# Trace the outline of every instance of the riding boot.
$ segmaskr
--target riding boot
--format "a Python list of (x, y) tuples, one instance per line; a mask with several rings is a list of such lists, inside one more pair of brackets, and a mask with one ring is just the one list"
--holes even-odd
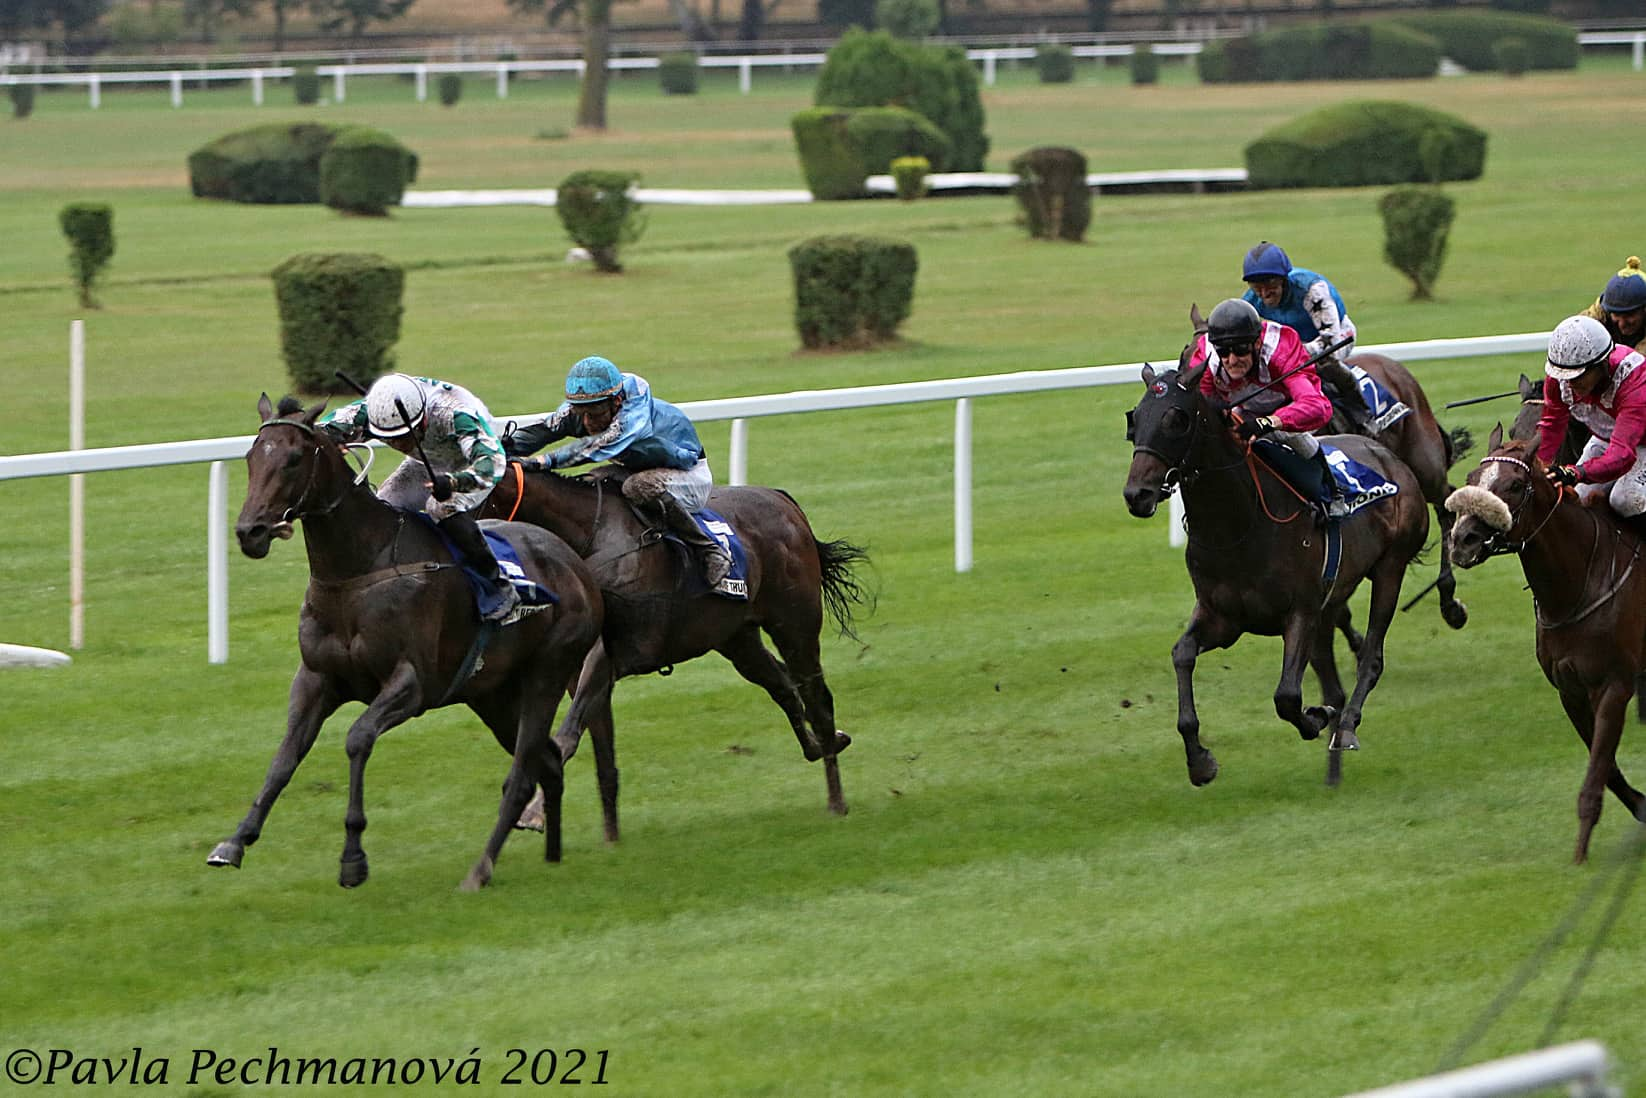
[(491, 584), (499, 600), (497, 605), (484, 619), (503, 622), (519, 605), (520, 599), (512, 584), (502, 576), (499, 566), (472, 514), (468, 512), (460, 512), (440, 521), (439, 526), (462, 556), (462, 562)]
[(1330, 467), (1324, 446), (1317, 450), (1314, 460), (1324, 484), (1320, 498), (1324, 518), (1329, 521), (1340, 521), (1348, 516), (1348, 503), (1343, 494), (1340, 486)]
[(1367, 406), (1360, 391), (1358, 380), (1350, 369), (1335, 358), (1329, 357), (1317, 364), (1317, 373), (1323, 381), (1330, 382), (1337, 391), (1340, 399), (1339, 406), (1351, 422), (1357, 432), (1369, 435), (1375, 434), (1371, 410)]
[(671, 495), (665, 493), (659, 499), (668, 527), (688, 545), (698, 559), (706, 582), (710, 588), (718, 586), (726, 577), (732, 566), (731, 558), (717, 540), (702, 531), (689, 511)]

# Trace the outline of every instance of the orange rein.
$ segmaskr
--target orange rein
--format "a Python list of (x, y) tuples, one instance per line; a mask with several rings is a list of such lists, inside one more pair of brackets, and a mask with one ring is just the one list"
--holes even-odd
[(1277, 524), (1285, 524), (1293, 521), (1309, 510), (1309, 502), (1284, 476), (1276, 475), (1276, 479), (1304, 506), (1285, 519), (1275, 516), (1268, 506), (1256, 469), (1257, 461), (1253, 453), (1251, 443), (1244, 444), (1246, 464), (1251, 475), (1260, 505), (1267, 517)]
[(507, 517), (504, 521), (514, 521), (516, 515), (523, 498), (523, 464), (519, 462), (509, 462), (509, 468), (513, 471), (516, 491), (516, 498)]

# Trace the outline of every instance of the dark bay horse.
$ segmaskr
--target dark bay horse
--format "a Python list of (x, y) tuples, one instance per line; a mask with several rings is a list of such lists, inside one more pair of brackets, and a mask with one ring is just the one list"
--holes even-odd
[[(618, 776), (609, 697), (617, 679), (660, 670), (717, 650), (745, 679), (763, 688), (786, 715), (807, 761), (823, 761), (830, 812), (847, 813), (836, 757), (852, 740), (835, 726), (834, 703), (821, 668), (819, 639), (826, 607), (844, 634), (852, 635), (852, 608), (868, 597), (851, 571), (867, 554), (844, 540), (818, 541), (799, 505), (783, 491), (760, 487), (716, 487), (707, 506), (727, 519), (742, 539), (748, 562), (748, 600), (725, 599), (691, 587), (676, 553), (631, 508), (608, 472), (577, 478), (540, 470), (526, 471), (516, 462), (480, 513), (538, 524), (557, 534), (586, 559), (603, 593), (606, 610), (604, 632), (582, 673), (572, 707), (555, 738), (564, 759), (570, 759), (586, 726), (594, 747), (606, 839), (618, 840)], [(761, 639), (763, 629), (782, 659), (775, 658)]]
[(349, 888), (365, 882), (363, 774), (374, 744), (382, 733), (432, 708), (462, 701), (479, 715), (514, 760), (503, 788), (497, 825), (463, 887), (474, 890), (487, 884), (504, 841), (536, 786), (544, 792), (550, 819), (545, 838), (547, 860), (559, 861), (562, 761), (551, 739), (554, 712), (602, 629), (602, 597), (588, 567), (559, 539), (533, 525), (498, 526), (515, 548), (529, 577), (558, 595), (559, 603), (496, 631), (471, 677), (464, 678), (480, 624), (469, 585), (432, 528), (379, 499), (350, 465), (342, 448), (314, 424), (324, 404), (307, 409), (286, 397), (275, 414), (266, 395), (258, 402), (262, 425), (247, 456), (249, 488), (235, 530), (244, 554), (258, 560), (267, 555), (274, 537), (290, 538), (294, 521), (301, 519), (311, 575), (298, 626), (302, 661), (290, 689), (287, 729), (251, 809), (231, 837), (216, 845), (207, 864), (239, 867), (245, 848), (256, 842), (272, 806), (315, 741), (323, 722), (346, 701), (367, 703), (347, 733), (350, 784), (339, 883)]
[[(1532, 439), (1537, 436), (1545, 403), (1544, 386), (1540, 381), (1534, 382), (1522, 373), (1518, 385), (1521, 404), (1509, 432), (1509, 438), (1515, 440)], [(1553, 460), (1558, 464), (1575, 464), (1591, 436), (1588, 426), (1573, 417), (1568, 420), (1567, 433)]]
[(1610, 789), (1637, 820), (1646, 820), (1646, 798), (1626, 781), (1615, 761), (1626, 718), (1628, 705), (1646, 668), (1646, 565), (1641, 534), (1617, 520), (1605, 505), (1583, 507), (1572, 492), (1554, 487), (1536, 456), (1537, 438), (1504, 441), (1500, 425), (1489, 437), (1489, 453), (1447, 504), (1460, 517), (1452, 532), (1454, 559), (1462, 568), (1474, 567), (1493, 555), (1517, 553), (1536, 608), (1536, 656), (1548, 681), (1556, 688), (1568, 718), (1589, 750), (1589, 763), (1577, 801), (1579, 829), (1573, 860), (1583, 862), (1602, 809), (1603, 787)]
[[(1213, 754), (1201, 744), (1193, 690), (1193, 674), (1199, 653), (1232, 645), (1245, 633), (1283, 637), (1282, 674), (1274, 694), (1275, 711), (1309, 741), (1329, 727), (1328, 782), (1337, 782), (1342, 751), (1355, 749), (1363, 704), (1383, 671), (1383, 642), (1396, 610), (1403, 575), (1428, 538), (1429, 518), (1417, 481), (1407, 466), (1377, 442), (1358, 436), (1331, 436), (1328, 441), (1398, 486), (1397, 494), (1375, 502), (1341, 524), (1341, 558), (1334, 582), (1324, 582), (1325, 532), (1315, 522), (1313, 509), (1233, 435), (1199, 389), (1204, 364), (1186, 372), (1143, 370), (1144, 396), (1132, 413), (1134, 452), (1123, 495), (1133, 516), (1149, 518), (1172, 490), (1181, 489), (1188, 531), (1186, 562), (1197, 598), (1188, 627), (1171, 652), (1178, 684), (1178, 729), (1184, 743), (1190, 780), (1196, 787), (1211, 782), (1219, 770)], [(1358, 651), (1355, 689), (1346, 704), (1333, 653), (1334, 627), (1352, 594), (1364, 578), (1372, 580), (1368, 627)], [(1323, 705), (1303, 707), (1301, 685), (1305, 659), (1320, 679)]]

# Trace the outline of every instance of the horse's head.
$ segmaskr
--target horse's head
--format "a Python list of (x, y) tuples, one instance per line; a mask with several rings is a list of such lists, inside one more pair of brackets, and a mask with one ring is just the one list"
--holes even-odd
[(1543, 386), (1521, 373), (1518, 388), (1521, 402), (1516, 416), (1508, 432), (1508, 438), (1515, 440), (1536, 439), (1539, 422), (1544, 409)]
[(324, 401), (305, 410), (295, 398), (283, 397), (276, 412), (266, 394), (262, 395), (258, 407), (262, 425), (246, 457), (248, 476), (247, 495), (235, 528), (243, 553), (257, 560), (267, 555), (273, 537), (291, 538), (293, 521), (317, 506), (319, 491), (317, 487), (323, 451), (337, 452), (337, 445), (313, 425), (326, 406)]
[(1198, 390), (1205, 364), (1186, 372), (1179, 370), (1158, 374), (1146, 363), (1141, 376), (1147, 391), (1127, 418), (1127, 437), (1135, 447), (1124, 495), (1128, 508), (1135, 517), (1151, 517), (1162, 499), (1169, 495), (1190, 460), (1196, 439), (1202, 434), (1203, 403)]
[(1451, 560), (1463, 568), (1473, 567), (1493, 555), (1514, 551), (1531, 535), (1532, 513), (1554, 505), (1555, 488), (1547, 479), (1536, 456), (1537, 438), (1504, 440), (1502, 425), (1496, 425), (1488, 440), (1489, 453), (1470, 474), (1466, 485), (1452, 493), (1445, 507), (1459, 517), (1451, 532)]

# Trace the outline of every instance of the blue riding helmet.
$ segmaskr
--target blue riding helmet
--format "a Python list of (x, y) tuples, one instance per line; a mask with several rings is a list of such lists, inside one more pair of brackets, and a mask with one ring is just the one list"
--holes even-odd
[(1249, 282), (1263, 278), (1273, 277), (1284, 278), (1288, 276), (1293, 268), (1288, 256), (1279, 246), (1264, 240), (1247, 252), (1243, 264), (1243, 280)]
[(1601, 308), (1612, 313), (1627, 313), (1646, 306), (1646, 273), (1642, 272), (1639, 258), (1631, 256), (1627, 265), (1609, 280), (1601, 298)]
[(573, 404), (594, 403), (607, 399), (622, 389), (623, 379), (619, 369), (609, 360), (600, 356), (589, 356), (577, 362), (568, 373), (565, 385), (566, 400)]

